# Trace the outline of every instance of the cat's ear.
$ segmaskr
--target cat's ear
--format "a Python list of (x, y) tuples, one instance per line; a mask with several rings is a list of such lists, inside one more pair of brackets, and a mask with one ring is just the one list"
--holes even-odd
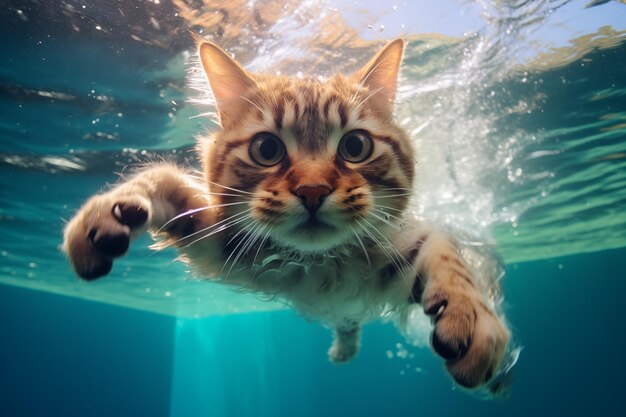
[(368, 100), (372, 102), (375, 106), (385, 109), (391, 109), (397, 90), (397, 81), (399, 70), (404, 48), (404, 41), (401, 39), (395, 39), (382, 48), (367, 64), (353, 74), (352, 77), (361, 85), (367, 87), (372, 95)]
[(230, 116), (236, 117), (241, 109), (246, 105), (245, 96), (250, 89), (255, 86), (255, 82), (249, 73), (223, 50), (214, 44), (207, 42), (203, 42), (199, 44), (199, 54), (202, 66), (206, 74), (214, 96), (221, 123)]

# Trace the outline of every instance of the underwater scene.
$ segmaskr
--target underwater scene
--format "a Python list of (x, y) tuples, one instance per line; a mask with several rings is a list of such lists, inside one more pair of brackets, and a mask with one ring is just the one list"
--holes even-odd
[[(195, 0), (0, 0), (0, 416), (418, 416), (548, 416), (626, 416), (623, 349), (626, 339), (625, 313), (621, 311), (626, 277), (622, 264), (626, 258), (626, 1), (608, 0), (549, 1), (455, 0), (378, 1), (330, 0), (311, 1)], [(197, 169), (196, 139), (217, 128), (216, 110), (196, 53), (194, 36), (217, 43), (251, 71), (322, 78), (359, 69), (384, 43), (401, 36), (406, 43), (396, 98), (395, 117), (416, 145), (416, 183), (409, 213), (456, 231), (465, 245), (489, 257), (497, 271), (503, 297), (500, 306), (513, 333), (504, 375), (507, 388), (497, 395), (457, 386), (430, 345), (431, 321), (417, 309), (404, 335), (386, 319), (364, 326), (362, 349), (351, 363), (338, 366), (329, 362), (326, 352), (333, 338), (328, 328), (305, 319), (282, 302), (200, 279), (188, 271), (173, 249), (152, 251), (150, 236), (141, 237), (105, 278), (90, 282), (78, 279), (61, 248), (64, 227), (89, 196), (108, 189), (127, 173), (150, 162), (165, 160)]]

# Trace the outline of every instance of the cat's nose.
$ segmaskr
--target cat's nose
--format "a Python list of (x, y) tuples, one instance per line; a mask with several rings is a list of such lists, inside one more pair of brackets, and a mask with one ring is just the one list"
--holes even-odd
[(327, 196), (332, 192), (331, 188), (325, 185), (301, 185), (292, 192), (301, 199), (304, 206), (310, 212), (315, 212), (322, 204), (326, 196)]

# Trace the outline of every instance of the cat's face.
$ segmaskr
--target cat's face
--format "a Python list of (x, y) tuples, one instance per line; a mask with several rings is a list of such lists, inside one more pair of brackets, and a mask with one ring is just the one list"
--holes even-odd
[(380, 231), (406, 207), (413, 181), (414, 161), (411, 144), (403, 131), (394, 124), (391, 113), (399, 64), (403, 46), (400, 40), (388, 45), (361, 70), (349, 77), (337, 76), (327, 81), (278, 77), (254, 76), (246, 72), (214, 45), (205, 43), (200, 46), (201, 59), (217, 102), (222, 129), (202, 146), (206, 174), (214, 201), (223, 204), (225, 225), (233, 222), (230, 235), (235, 229), (241, 237), (247, 236), (251, 246), (268, 238), (277, 243), (304, 253), (322, 252), (347, 243), (356, 244), (365, 239), (385, 243)]

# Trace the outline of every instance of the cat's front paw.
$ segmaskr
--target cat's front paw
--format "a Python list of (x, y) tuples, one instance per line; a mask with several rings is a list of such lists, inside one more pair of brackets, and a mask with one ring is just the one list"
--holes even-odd
[(504, 354), (510, 335), (501, 318), (486, 305), (481, 294), (476, 290), (472, 291), (456, 288), (447, 288), (443, 285), (433, 284), (427, 286), (422, 301), (425, 312), (433, 318), (435, 324), (432, 336), (432, 344), (435, 351), (446, 360), (446, 367), (457, 383), (465, 387), (472, 388), (488, 382), (496, 372)]
[(64, 235), (64, 248), (74, 269), (79, 276), (88, 280), (92, 280), (108, 274), (112, 267), (113, 259), (121, 256), (127, 252), (130, 243), (131, 233), (143, 228), (148, 222), (150, 215), (149, 203), (142, 198), (132, 197), (116, 198), (114, 193), (92, 197), (71, 221), (67, 225)]

